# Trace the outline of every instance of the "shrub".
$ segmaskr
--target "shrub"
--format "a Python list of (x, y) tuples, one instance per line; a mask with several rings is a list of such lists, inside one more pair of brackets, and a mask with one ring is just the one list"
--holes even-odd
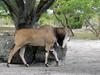
[(68, 22), (71, 28), (73, 29), (77, 29), (82, 28), (82, 21), (81, 20), (74, 17), (69, 17)]

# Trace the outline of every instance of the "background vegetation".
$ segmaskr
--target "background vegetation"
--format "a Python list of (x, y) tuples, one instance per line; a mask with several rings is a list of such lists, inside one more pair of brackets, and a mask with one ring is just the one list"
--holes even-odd
[[(51, 14), (47, 11), (41, 16), (38, 22), (39, 23), (42, 25), (45, 24), (47, 24), (55, 26), (62, 26), (61, 22), (58, 20), (57, 19), (55, 16), (56, 15), (59, 19), (63, 21), (64, 24), (65, 22), (65, 26), (66, 25), (64, 17), (64, 15), (66, 16), (68, 23), (69, 26), (73, 29), (77, 29), (86, 28), (84, 27), (89, 28), (90, 31), (93, 32), (93, 35), (97, 35), (98, 34), (99, 36), (100, 30), (100, 0), (56, 0), (53, 5), (53, 6), (49, 8), (49, 10), (53, 10), (53, 12), (51, 12)], [(13, 23), (9, 15), (9, 12), (8, 11), (2, 3), (1, 1), (0, 3), (0, 17), (1, 21), (5, 24), (3, 25), (12, 25)], [(84, 34), (76, 33), (76, 35), (86, 35)], [(55, 15), (52, 13), (55, 12)], [(93, 28), (90, 27), (93, 26)], [(90, 33), (89, 35), (91, 35)], [(93, 37), (92, 35), (91, 37)]]

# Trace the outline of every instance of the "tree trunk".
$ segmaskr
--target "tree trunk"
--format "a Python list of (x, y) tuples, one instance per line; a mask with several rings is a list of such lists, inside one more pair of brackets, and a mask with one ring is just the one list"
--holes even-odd
[(11, 15), (13, 22), (14, 20), (15, 27), (16, 29), (23, 28), (30, 28), (34, 26), (36, 22), (38, 22), (39, 19), (44, 12), (53, 4), (55, 0), (40, 0), (39, 4), (37, 6), (37, 0), (2, 0), (3, 2), (7, 7), (10, 13), (10, 17)]

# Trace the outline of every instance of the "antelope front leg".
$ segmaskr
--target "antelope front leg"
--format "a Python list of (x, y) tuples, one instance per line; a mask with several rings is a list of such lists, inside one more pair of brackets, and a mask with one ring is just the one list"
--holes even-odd
[(29, 66), (26, 61), (24, 57), (25, 51), (25, 47), (23, 47), (22, 49), (21, 47), (19, 54), (23, 62), (26, 67), (30, 67)]
[(57, 52), (53, 49), (55, 48), (51, 49), (52, 52), (54, 56), (56, 61), (56, 65), (58, 66), (59, 64), (59, 60), (57, 54)]

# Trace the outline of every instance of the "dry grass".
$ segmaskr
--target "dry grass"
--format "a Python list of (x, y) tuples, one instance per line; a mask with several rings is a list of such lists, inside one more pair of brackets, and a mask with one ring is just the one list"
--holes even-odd
[(74, 35), (74, 39), (81, 39), (94, 40), (100, 40), (100, 36), (98, 37), (97, 37), (91, 32), (87, 31), (83, 31), (81, 32), (74, 32), (75, 36)]

